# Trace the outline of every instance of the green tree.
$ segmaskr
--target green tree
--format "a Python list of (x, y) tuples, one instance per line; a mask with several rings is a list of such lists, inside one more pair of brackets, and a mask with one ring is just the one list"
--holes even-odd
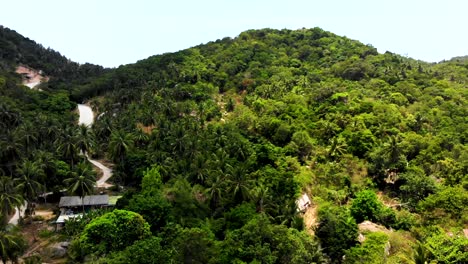
[(3, 224), (6, 224), (8, 221), (8, 216), (13, 213), (15, 208), (20, 207), (23, 203), (24, 199), (13, 180), (9, 177), (5, 176), (0, 176), (0, 210), (2, 214)]
[(447, 217), (456, 219), (460, 219), (468, 214), (468, 209), (466, 205), (468, 202), (468, 191), (459, 185), (455, 187), (445, 187), (435, 193), (430, 195), (423, 200), (419, 202), (418, 207), (418, 211), (424, 216), (429, 219), (436, 220), (441, 220), (441, 217)]
[(80, 151), (81, 153), (85, 154), (89, 153), (94, 146), (95, 145), (94, 140), (94, 136), (91, 129), (87, 126), (83, 124), (81, 124), (78, 128), (76, 144), (76, 146)]
[(86, 195), (94, 193), (94, 188), (96, 184), (96, 178), (94, 174), (90, 168), (89, 164), (84, 162), (80, 162), (82, 163), (77, 164), (76, 168), (71, 172), (71, 176), (63, 181), (67, 188), (68, 192), (77, 195), (81, 198), (82, 202), (83, 214), (84, 212), (84, 206), (83, 199)]
[(117, 264), (138, 263), (142, 264), (167, 263), (171, 263), (173, 256), (173, 250), (166, 250), (161, 246), (162, 239), (158, 237), (152, 237), (137, 241), (132, 245), (129, 246), (122, 251), (116, 252), (105, 258), (98, 261), (98, 263)]
[(239, 164), (235, 166), (227, 165), (227, 169), (225, 177), (229, 187), (228, 192), (231, 194), (235, 201), (245, 201), (249, 199), (250, 195), (250, 191), (253, 186), (253, 181), (249, 177), (247, 170), (243, 164)]
[(293, 134), (291, 140), (290, 144), (286, 147), (294, 151), (298, 156), (301, 161), (304, 162), (306, 161), (312, 152), (313, 146), (313, 142), (309, 135), (306, 131), (301, 131)]
[(70, 162), (72, 169), (74, 166), (76, 161), (78, 161), (79, 157), (78, 152), (79, 154), (79, 149), (77, 145), (76, 138), (77, 140), (76, 131), (74, 128), (68, 127), (66, 127), (65, 130), (60, 133), (60, 137), (55, 141), (55, 145), (58, 145), (57, 150), (64, 158)]
[(199, 228), (187, 228), (179, 231), (175, 239), (171, 244), (172, 247), (176, 253), (173, 259), (178, 263), (187, 263), (200, 264), (216, 262), (219, 258), (218, 246), (213, 233), (207, 230)]
[[(39, 178), (44, 177), (44, 172), (37, 163), (28, 160), (24, 160), (21, 165), (17, 170), (19, 177), (14, 180), (17, 185), (27, 203), (27, 209), (30, 209), (31, 203), (37, 199), (38, 194), (44, 192), (44, 186), (39, 182)], [(25, 211), (30, 212), (30, 210)]]
[(109, 147), (109, 154), (112, 161), (122, 163), (126, 155), (129, 150), (133, 145), (133, 138), (132, 134), (126, 132), (121, 130), (116, 130), (118, 131), (113, 131), (110, 136)]
[(315, 233), (318, 238), (319, 238), (324, 251), (331, 259), (332, 263), (341, 263), (341, 260), (346, 250), (357, 244), (358, 228), (355, 220), (345, 208), (327, 207), (322, 207), (319, 211), (319, 225)]
[(436, 192), (436, 185), (433, 179), (425, 175), (424, 171), (417, 167), (409, 167), (406, 172), (401, 174), (400, 178), (404, 183), (399, 187), (403, 201), (407, 202), (410, 208), (414, 210), (416, 207), (418, 202), (422, 200), (432, 193)]
[(388, 240), (388, 237), (385, 233), (370, 233), (366, 235), (366, 240), (360, 245), (351, 248), (345, 251), (345, 259), (343, 263), (358, 264), (378, 264), (385, 263), (386, 254), (385, 252), (386, 244)]
[(134, 195), (125, 209), (136, 212), (142, 215), (146, 221), (150, 222), (152, 231), (155, 232), (159, 230), (167, 224), (171, 219), (171, 205), (165, 197), (162, 191), (163, 186), (161, 176), (157, 167), (151, 167), (153, 168), (148, 168), (144, 174), (141, 185), (142, 189), (141, 193)]
[(80, 245), (83, 253), (86, 255), (92, 253), (103, 254), (115, 251), (122, 250), (131, 245), (136, 241), (148, 238), (151, 236), (150, 226), (143, 218), (141, 215), (130, 211), (122, 210), (115, 210), (92, 220), (84, 229), (79, 238)]
[(221, 244), (222, 251), (220, 259), (222, 263), (326, 263), (326, 259), (323, 254), (319, 245), (307, 234), (282, 225), (275, 225), (270, 223), (266, 215), (261, 214), (249, 221), (242, 228), (233, 230), (228, 232), (222, 246)]
[(377, 221), (380, 214), (383, 209), (383, 204), (379, 201), (375, 192), (371, 190), (365, 190), (356, 194), (356, 197), (353, 199), (350, 210), (351, 214), (356, 220), (359, 223), (365, 220), (373, 221)]
[(11, 260), (14, 263), (18, 263), (18, 258), (23, 254), (27, 247), (27, 244), (23, 237), (14, 230), (7, 231), (3, 227), (0, 231), (0, 259), (2, 263), (6, 263)]
[(431, 233), (425, 240), (424, 245), (428, 252), (428, 258), (435, 261), (438, 263), (468, 263), (468, 241), (461, 232), (458, 234), (450, 236), (445, 233), (442, 229), (437, 229), (436, 231)]
[(217, 208), (223, 199), (227, 187), (226, 186), (226, 182), (221, 174), (218, 174), (209, 181), (209, 187), (204, 191), (207, 195), (211, 208), (214, 210)]

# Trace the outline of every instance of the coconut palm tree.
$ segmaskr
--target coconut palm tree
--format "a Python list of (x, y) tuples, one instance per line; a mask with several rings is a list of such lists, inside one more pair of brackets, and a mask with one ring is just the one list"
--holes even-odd
[(224, 178), (220, 172), (213, 180), (210, 184), (211, 184), (210, 187), (205, 190), (206, 193), (210, 202), (210, 205), (214, 211), (216, 209), (223, 198), (223, 194), (224, 194), (226, 190)]
[(71, 162), (71, 166), (73, 169), (75, 161), (77, 161), (79, 157), (78, 152), (79, 154), (79, 149), (77, 145), (77, 137), (75, 132), (74, 129), (67, 127), (61, 134), (61, 136), (57, 139), (55, 143), (58, 145), (57, 151), (66, 159)]
[(334, 138), (330, 140), (331, 144), (329, 149), (328, 150), (328, 157), (329, 157), (333, 159), (337, 157), (341, 156), (346, 153), (347, 149), (347, 145), (343, 137), (335, 137)]
[(17, 185), (17, 187), (20, 191), (27, 203), (27, 212), (31, 212), (30, 209), (31, 203), (36, 200), (38, 194), (44, 192), (44, 187), (38, 180), (44, 175), (44, 171), (38, 163), (28, 160), (24, 160), (20, 166), (17, 170), (17, 174), (19, 175), (19, 178), (15, 178), (14, 181)]
[(266, 211), (266, 209), (270, 207), (271, 198), (270, 191), (268, 187), (261, 183), (257, 183), (257, 186), (251, 191), (251, 195), (253, 200), (255, 203), (257, 208), (257, 212), (262, 213)]
[(92, 148), (94, 145), (94, 137), (91, 130), (87, 125), (81, 124), (78, 129), (77, 136), (77, 140), (76, 145), (79, 150), (84, 154), (89, 153)]
[(88, 164), (84, 162), (79, 162), (76, 166), (75, 170), (71, 173), (71, 177), (64, 180), (65, 185), (66, 184), (68, 192), (79, 196), (82, 202), (83, 212), (84, 214), (84, 207), (83, 198), (87, 195), (93, 193), (96, 183), (96, 179), (94, 174), (92, 170)]
[(6, 231), (5, 229), (0, 229), (0, 259), (3, 263), (7, 263), (7, 261), (12, 261), (13, 263), (17, 263), (18, 259), (24, 252), (26, 244), (24, 240), (21, 236), (10, 231)]
[(4, 176), (0, 176), (0, 209), (1, 215), (5, 224), (7, 223), (8, 217), (13, 212), (15, 208), (21, 206), (24, 200), (22, 195), (19, 192), (17, 187), (11, 177)]
[(118, 130), (111, 133), (109, 145), (109, 153), (111, 158), (114, 162), (118, 162), (122, 163), (125, 156), (128, 151), (133, 145), (133, 137), (130, 133), (126, 133), (126, 132), (122, 130)]
[(26, 122), (19, 126), (15, 133), (17, 134), (24, 147), (25, 153), (29, 153), (37, 147), (38, 143), (38, 131), (31, 122)]
[(251, 187), (253, 187), (253, 180), (249, 179), (247, 171), (245, 167), (241, 164), (239, 164), (234, 167), (228, 164), (226, 167), (226, 180), (229, 186), (228, 191), (237, 202), (246, 201), (250, 196)]
[(20, 160), (21, 154), (21, 150), (23, 146), (20, 142), (17, 136), (12, 133), (8, 133), (3, 135), (0, 134), (0, 167), (4, 168), (8, 176), (12, 174), (17, 160)]

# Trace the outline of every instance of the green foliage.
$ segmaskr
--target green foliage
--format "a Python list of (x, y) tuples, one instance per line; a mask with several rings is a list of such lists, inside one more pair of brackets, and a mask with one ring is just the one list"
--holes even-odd
[(427, 177), (421, 169), (412, 167), (407, 169), (407, 171), (400, 176), (402, 181), (404, 182), (400, 187), (401, 194), (403, 201), (408, 202), (410, 208), (415, 209), (418, 202), (422, 200), (430, 194), (436, 192), (436, 186), (434, 181), (429, 177)]
[(333, 207), (327, 207), (329, 206), (320, 208), (319, 213), (319, 225), (315, 233), (318, 238), (319, 238), (324, 251), (331, 259), (333, 263), (339, 263), (346, 250), (354, 246), (357, 242), (358, 232), (358, 228), (355, 220), (345, 208)]
[(226, 227), (229, 230), (241, 228), (243, 226), (248, 222), (254, 217), (256, 216), (256, 212), (255, 207), (253, 204), (249, 203), (244, 203), (236, 207), (231, 209), (229, 212), (225, 213)]
[(141, 193), (134, 195), (130, 200), (125, 209), (141, 214), (146, 221), (151, 225), (151, 229), (153, 232), (165, 226), (171, 219), (171, 205), (163, 195), (162, 190), (162, 180), (157, 167), (153, 167), (147, 169), (143, 177), (141, 185)]
[(447, 235), (444, 231), (439, 229), (432, 233), (425, 239), (424, 246), (428, 253), (428, 258), (437, 262), (438, 263), (466, 263), (468, 260), (468, 240), (464, 236), (462, 232), (455, 234)]
[(237, 230), (229, 231), (223, 244), (222, 245), (221, 262), (248, 263), (325, 263), (326, 261), (317, 242), (316, 242), (308, 235), (291, 228), (288, 228), (282, 225), (271, 225), (264, 214), (252, 219), (244, 226)]
[(27, 248), (27, 242), (20, 234), (17, 229), (9, 230), (8, 231), (2, 228), (0, 231), (0, 260), (5, 263), (8, 261), (17, 262), (19, 258), (24, 252)]
[(15, 208), (20, 207), (23, 203), (23, 198), (14, 182), (11, 178), (4, 176), (0, 176), (0, 208), (2, 220), (2, 225), (5, 225), (8, 221), (8, 216), (14, 212)]
[[(430, 219), (436, 219), (442, 217), (448, 217), (458, 219), (465, 217), (468, 213), (468, 209), (465, 204), (468, 204), (468, 191), (460, 186), (455, 187), (446, 187), (434, 194), (428, 196), (425, 200), (421, 201), (418, 205), (419, 211), (426, 217)], [(467, 220), (464, 218), (465, 222)]]
[(134, 244), (127, 247), (123, 250), (118, 252), (113, 253), (109, 256), (105, 258), (100, 259), (98, 263), (118, 264), (137, 263), (145, 264), (160, 263), (171, 263), (172, 255), (171, 257), (172, 252), (163, 249), (161, 245), (161, 238), (155, 237), (151, 237), (149, 238), (137, 241)]
[(120, 210), (115, 210), (92, 220), (84, 229), (79, 238), (79, 241), (82, 252), (85, 255), (92, 253), (102, 254), (124, 249), (135, 242), (135, 241), (147, 238), (151, 235), (150, 226), (139, 214), (130, 211)]
[(63, 231), (68, 237), (72, 237), (73, 238), (79, 235), (83, 231), (87, 224), (88, 224), (94, 219), (100, 216), (101, 216), (107, 212), (106, 210), (93, 210), (89, 212), (80, 217), (71, 218), (66, 221), (64, 227)]
[(151, 230), (155, 231), (166, 225), (171, 219), (170, 210), (171, 212), (171, 206), (169, 202), (160, 193), (151, 195), (145, 194), (137, 194), (133, 196), (128, 205), (125, 209), (136, 212), (143, 216), (146, 221), (151, 224)]
[(172, 242), (172, 247), (176, 253), (173, 260), (179, 263), (195, 263), (199, 264), (208, 263), (215, 263), (219, 258), (219, 251), (217, 243), (214, 239), (214, 234), (207, 230), (199, 228), (189, 228), (178, 231), (176, 238)]
[[(460, 227), (466, 225), (466, 193), (468, 169), (466, 84), (468, 80), (467, 61), (458, 59), (435, 64), (417, 61), (388, 52), (380, 55), (374, 47), (316, 28), (296, 30), (249, 30), (232, 39), (226, 38), (177, 52), (159, 55), (111, 70), (88, 64), (80, 65), (69, 61), (56, 52), (42, 47), (2, 26), (0, 34), (0, 161), (2, 210), (2, 219), (24, 200), (36, 197), (39, 185), (56, 192), (70, 186), (79, 196), (91, 192), (90, 169), (80, 151), (110, 158), (115, 163), (113, 179), (131, 189), (118, 206), (140, 213), (151, 225), (151, 231), (164, 240), (144, 239), (140, 248), (152, 248), (174, 262), (193, 256), (200, 262), (215, 262), (220, 257), (225, 263), (242, 262), (301, 263), (322, 255), (311, 238), (295, 230), (304, 228), (295, 203), (300, 191), (306, 190), (317, 200), (329, 201), (335, 206), (344, 206), (356, 194), (351, 204), (351, 214), (359, 221), (369, 219), (397, 229), (415, 230), (418, 225), (438, 224)], [(322, 208), (317, 232), (326, 253), (336, 262), (356, 243), (356, 222), (345, 209)], [(27, 89), (20, 84), (20, 78), (12, 70), (20, 63), (44, 71), (51, 80), (41, 86), (42, 92)], [(98, 117), (91, 128), (76, 126), (75, 102), (90, 98)], [(382, 205), (371, 191), (360, 191), (367, 188), (375, 188), (410, 212), (393, 210)], [(109, 255), (109, 261), (123, 261), (139, 258), (126, 249), (134, 240)], [(70, 235), (81, 236), (88, 219), (64, 230)], [(99, 261), (99, 254), (109, 250), (100, 244), (86, 248), (86, 254), (98, 251), (89, 261)], [(79, 240), (74, 241), (71, 252), (81, 261), (81, 250)], [(370, 252), (372, 247), (364, 244), (348, 252)], [(209, 255), (201, 256), (195, 247), (203, 248)], [(15, 188), (12, 179), (23, 183), (21, 188)], [(28, 182), (38, 187), (28, 191)], [(111, 225), (109, 221), (101, 220), (102, 226)]]
[(375, 232), (377, 233), (370, 233), (366, 235), (366, 240), (360, 245), (351, 248), (345, 251), (346, 256), (343, 263), (355, 263), (376, 264), (385, 263), (386, 255), (385, 251), (387, 246), (388, 238), (386, 234)]
[(359, 223), (365, 220), (373, 221), (377, 220), (379, 215), (383, 209), (383, 204), (379, 201), (377, 196), (375, 192), (371, 190), (365, 190), (356, 194), (356, 196), (353, 200), (350, 208), (351, 214), (356, 220)]

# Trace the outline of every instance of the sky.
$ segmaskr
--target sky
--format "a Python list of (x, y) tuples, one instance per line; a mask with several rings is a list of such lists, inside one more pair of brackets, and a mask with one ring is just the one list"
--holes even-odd
[(294, 29), (320, 27), (325, 30), (369, 44), (377, 48), (379, 52), (389, 51), (424, 61), (435, 62), (458, 56), (468, 55), (468, 35), (466, 31), (468, 24), (468, 1), (464, 0), (320, 0), (289, 0), (285, 1), (269, 0), (165, 0), (41, 0), (0, 0), (0, 24), (16, 31), (24, 36), (53, 49), (72, 60), (81, 63), (91, 63), (111, 67), (132, 63), (150, 56), (169, 52), (173, 52), (226, 37), (235, 37), (245, 30), (263, 28)]

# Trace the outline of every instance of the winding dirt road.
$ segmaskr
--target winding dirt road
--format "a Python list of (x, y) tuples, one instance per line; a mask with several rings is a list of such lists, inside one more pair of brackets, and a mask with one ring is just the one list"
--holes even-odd
[[(107, 181), (111, 176), (112, 178), (112, 169), (109, 168), (104, 165), (98, 161), (91, 159), (86, 155), (86, 156), (91, 163), (100, 169), (103, 173), (103, 174), (101, 178), (97, 180), (96, 185), (97, 183), (97, 188), (108, 188), (112, 186), (111, 184), (107, 183)], [(87, 126), (91, 126), (93, 124), (94, 120), (94, 114), (92, 110), (89, 106), (82, 104), (78, 104), (79, 118), (79, 125), (83, 124)]]

